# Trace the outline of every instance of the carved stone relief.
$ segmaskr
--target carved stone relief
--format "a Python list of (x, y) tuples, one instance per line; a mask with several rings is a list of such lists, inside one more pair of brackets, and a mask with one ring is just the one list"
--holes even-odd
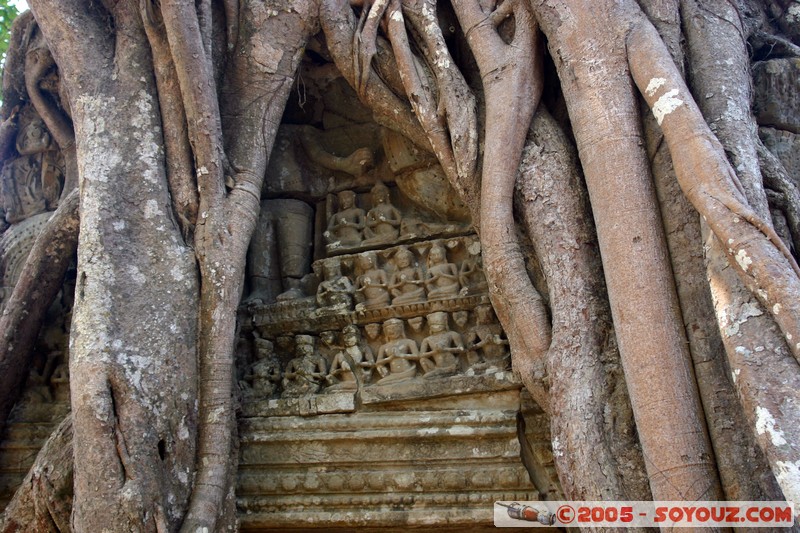
[[(427, 197), (421, 198), (414, 184), (430, 171), (430, 161), (416, 167), (408, 145), (394, 141), (389, 155), (385, 146), (364, 148), (375, 167), (364, 174), (346, 176), (336, 169), (330, 178), (280, 178), (313, 184), (295, 199), (268, 199), (261, 204), (266, 210), (275, 202), (296, 202), (314, 210), (292, 236), (279, 228), (288, 221), (283, 207), (261, 216), (266, 237), (255, 236), (251, 247), (250, 292), (242, 311), (250, 320), (241, 329), (254, 349), (241, 387), (243, 395), (241, 431), (243, 439), (238, 502), (245, 528), (313, 527), (317, 525), (400, 527), (429, 524), (432, 512), (449, 524), (472, 525), (490, 520), (487, 510), (495, 498), (534, 499), (536, 495), (520, 458), (516, 414), (520, 409), (521, 384), (510, 371), (510, 347), (490, 305), (478, 241), (459, 207), (442, 199), (453, 197), (426, 183)], [(288, 269), (286, 253), (303, 265), (304, 269)], [(296, 158), (290, 171), (304, 172)], [(303, 129), (306, 142), (315, 131)], [(311, 501), (314, 512), (301, 511)], [(357, 153), (352, 145), (339, 151)]]
[[(284, 125), (270, 162), (258, 230), (251, 245), (249, 272), (250, 292), (242, 307), (242, 334), (254, 349), (245, 363), (248, 369), (242, 384), (242, 455), (237, 493), (243, 529), (295, 527), (390, 527), (491, 524), (491, 501), (538, 497), (522, 461), (516, 426), (523, 386), (510, 370), (509, 344), (489, 302), (479, 240), (470, 227), (469, 217), (432, 158), (395, 134), (376, 129), (363, 136), (364, 123), (357, 126), (327, 114), (330, 130)], [(264, 214), (276, 202), (293, 202), (307, 206), (295, 234), (280, 233), (288, 219), (282, 206)], [(298, 268), (287, 266), (287, 252)]]
[(2, 204), (6, 224), (15, 224), (42, 212), (54, 210), (57, 206), (64, 180), (64, 163), (63, 158), (44, 124), (31, 108), (25, 108), (20, 114), (15, 145), (17, 156), (5, 162), (0, 173)]

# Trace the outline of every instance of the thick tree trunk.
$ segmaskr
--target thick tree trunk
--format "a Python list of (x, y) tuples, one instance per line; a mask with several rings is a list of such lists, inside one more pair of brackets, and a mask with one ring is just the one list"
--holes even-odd
[[(651, 57), (649, 64), (631, 61), (632, 73), (660, 124), (670, 148), (681, 188), (699, 212), (716, 240), (706, 240), (711, 289), (722, 334), (733, 372), (742, 370), (748, 350), (767, 351), (771, 369), (779, 370), (777, 381), (768, 388), (776, 390), (798, 378), (798, 368), (783, 360), (783, 344), (773, 337), (774, 331), (767, 322), (759, 329), (743, 328), (745, 323), (762, 321), (765, 305), (785, 336), (790, 352), (797, 358), (793, 333), (800, 319), (795, 309), (798, 279), (795, 273), (796, 263), (768, 223), (763, 221), (748, 205), (735, 174), (725, 158), (719, 143), (712, 135), (683, 83), (651, 27), (640, 24), (629, 34), (628, 45), (633, 58)], [(796, 427), (799, 413), (791, 395), (779, 394), (775, 397), (789, 402), (779, 409), (759, 394), (764, 381), (751, 382), (747, 373), (737, 389), (744, 405), (746, 417), (756, 426), (757, 438), (787, 499), (791, 500), (798, 494), (797, 453), (793, 440), (764, 438), (763, 434)], [(739, 275), (739, 282), (730, 276), (731, 270)], [(750, 292), (744, 292), (738, 282), (743, 283)]]
[[(146, 88), (121, 83), (107, 92), (77, 97), (73, 110), (81, 171), (81, 233), (71, 347), (70, 371), (75, 440), (75, 528), (79, 531), (98, 531), (109, 527), (120, 532), (134, 527), (144, 530), (173, 529), (183, 516), (194, 462), (195, 402), (197, 385), (195, 356), (197, 275), (193, 253), (184, 243), (172, 216), (166, 181), (153, 79)], [(135, 103), (124, 108), (115, 103), (117, 99)]]
[[(550, 324), (542, 297), (534, 288), (527, 273), (518, 240), (513, 213), (513, 190), (528, 129), (543, 89), (542, 58), (537, 33), (538, 29), (526, 2), (512, 2), (505, 15), (513, 17), (515, 30), (512, 41), (505, 43), (496, 26), (502, 19), (493, 21), (477, 2), (465, 2), (454, 6), (481, 73), (485, 105), (485, 124), (479, 225), (485, 269), (490, 295), (498, 317), (508, 334), (511, 345), (513, 365), (534, 398), (545, 411), (549, 411), (547, 398), (536, 379), (537, 369), (543, 366), (551, 338)], [(507, 72), (503, 77), (493, 74), (502, 71)]]
[(97, 14), (72, 2), (31, 2), (69, 91), (77, 144), (81, 194), (78, 272), (70, 350), (70, 370), (74, 435), (75, 487), (73, 526), (76, 531), (174, 529), (184, 515), (195, 458), (197, 275), (193, 253), (184, 243), (172, 215), (164, 167), (163, 139), (149, 51), (137, 9), (122, 4), (112, 13), (118, 32), (113, 44), (103, 23), (92, 17)]
[[(706, 258), (716, 313), (728, 357), (731, 376), (743, 408), (750, 431), (754, 431), (757, 440), (787, 501), (800, 501), (800, 426), (797, 422), (800, 418), (800, 369), (788, 350), (776, 324), (742, 283), (727, 262), (722, 246), (708, 229), (704, 227), (705, 246), (708, 250)], [(761, 478), (761, 485), (769, 486), (770, 480)]]
[[(203, 285), (200, 297), (200, 327), (199, 348), (201, 389), (200, 402), (201, 422), (199, 434), (198, 472), (190, 510), (181, 530), (186, 532), (218, 528), (217, 517), (234, 498), (235, 465), (228, 460), (234, 447), (233, 355), (236, 339), (236, 312), (241, 298), (247, 250), (260, 209), (260, 193), (268, 160), (286, 102), (307, 40), (317, 30), (316, 19), (317, 5), (309, 2), (298, 2), (286, 7), (283, 18), (271, 15), (269, 7), (259, 0), (240, 5), (237, 48), (251, 50), (250, 54), (234, 54), (228, 66), (221, 101), (223, 105), (221, 126), (225, 140), (225, 151), (232, 170), (233, 188), (226, 197), (214, 197), (216, 191), (200, 188), (200, 219), (196, 232), (195, 241)], [(195, 158), (199, 168), (198, 148), (195, 144)], [(222, 186), (223, 180), (208, 187)], [(184, 89), (184, 99), (192, 101)]]

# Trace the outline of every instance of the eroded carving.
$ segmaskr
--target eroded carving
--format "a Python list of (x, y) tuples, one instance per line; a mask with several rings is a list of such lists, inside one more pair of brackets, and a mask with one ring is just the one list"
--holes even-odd
[(321, 383), (327, 374), (327, 364), (324, 358), (315, 352), (314, 337), (309, 335), (296, 335), (294, 340), (297, 357), (291, 360), (286, 367), (282, 380), (283, 390), (282, 397), (294, 397), (310, 395), (319, 391)]
[(270, 398), (277, 393), (281, 379), (280, 363), (274, 351), (272, 342), (266, 339), (256, 338), (255, 343), (256, 360), (250, 367), (244, 377), (244, 381), (240, 383), (244, 396), (254, 396), (266, 398)]
[[(489, 290), (483, 269), (482, 258), (479, 252), (474, 254), (470, 253), (470, 255), (462, 261), (459, 271), (459, 281), (462, 286), (461, 293), (467, 295), (485, 293)], [(479, 243), (476, 242), (477, 246), (479, 251)]]
[(402, 246), (395, 252), (394, 259), (395, 271), (392, 275), (389, 285), (389, 289), (392, 296), (392, 305), (399, 305), (419, 302), (426, 299), (424, 284), (421, 271), (414, 262), (414, 254), (407, 248)]
[(425, 373), (423, 377), (430, 378), (449, 376), (456, 373), (458, 365), (458, 355), (464, 352), (464, 345), (460, 334), (449, 329), (447, 312), (437, 312), (426, 316), (430, 335), (423, 340), (420, 349), (419, 363)]
[(368, 212), (366, 218), (366, 227), (364, 231), (364, 245), (377, 245), (391, 243), (395, 242), (399, 235), (399, 228), (401, 224), (402, 217), (399, 211), (391, 203), (389, 189), (379, 180), (371, 190), (371, 195), (373, 207)]
[(316, 295), (316, 302), (319, 307), (341, 307), (349, 309), (353, 304), (353, 296), (355, 289), (350, 279), (342, 274), (340, 262), (336, 260), (330, 260), (325, 262), (323, 266), (324, 280), (319, 284)]
[(344, 345), (343, 349), (337, 353), (332, 362), (330, 371), (325, 380), (331, 384), (325, 392), (340, 390), (356, 390), (360, 383), (367, 383), (370, 379), (375, 363), (374, 355), (368, 344), (362, 342), (359, 328), (354, 325), (347, 325), (342, 332)]
[(364, 238), (365, 218), (365, 211), (356, 205), (356, 194), (352, 191), (346, 190), (338, 193), (337, 197), (339, 206), (339, 210), (329, 218), (327, 230), (324, 234), (329, 250), (334, 250), (338, 248), (349, 248), (359, 246)]
[(491, 305), (479, 305), (475, 309), (476, 324), (469, 331), (466, 336), (466, 341), (469, 351), (467, 357), (469, 365), (480, 365), (488, 370), (494, 369), (503, 369), (507, 367), (510, 358), (509, 343), (500, 325), (497, 321)]
[(378, 268), (377, 261), (377, 255), (373, 252), (366, 252), (359, 255), (356, 260), (356, 264), (359, 274), (356, 280), (356, 300), (360, 303), (358, 308), (367, 309), (373, 309), (388, 306), (390, 298), (387, 275), (383, 269)]
[(403, 321), (399, 319), (390, 319), (383, 323), (383, 331), (387, 341), (380, 347), (376, 361), (376, 370), (382, 377), (376, 384), (385, 384), (401, 382), (415, 377), (417, 370), (415, 362), (419, 359), (419, 351), (415, 341), (407, 338), (405, 334)]
[(305, 202), (292, 199), (272, 199), (262, 201), (261, 210), (248, 255), (248, 269), (250, 273), (250, 294), (247, 301), (268, 303), (277, 299), (282, 301), (300, 298), (304, 295), (303, 278), (310, 272), (314, 209)]
[(431, 248), (428, 255), (427, 274), (425, 281), (427, 289), (427, 295), (429, 300), (448, 298), (452, 298), (458, 296), (460, 288), (458, 277), (458, 271), (455, 264), (447, 262), (447, 257), (445, 247), (439, 244), (435, 244)]
[(2, 205), (7, 223), (14, 224), (34, 215), (47, 211), (54, 210), (57, 206), (64, 179), (63, 160), (42, 120), (28, 111), (20, 120), (20, 127), (17, 134), (15, 146), (19, 156), (4, 163), (2, 170)]

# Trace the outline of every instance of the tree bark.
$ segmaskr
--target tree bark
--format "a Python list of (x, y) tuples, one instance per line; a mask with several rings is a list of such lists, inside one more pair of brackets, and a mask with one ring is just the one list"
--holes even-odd
[[(683, 499), (720, 499), (721, 493), (685, 339), (647, 158), (642, 147), (640, 119), (623, 40), (627, 31), (626, 18), (639, 7), (632, 3), (613, 5), (609, 2), (550, 1), (534, 3), (534, 9), (544, 30), (560, 76), (589, 191), (622, 362), (639, 433), (653, 497), (660, 500)], [(677, 432), (665, 429), (666, 419)], [(585, 61), (586, 56), (602, 58), (598, 61)]]
[(72, 512), (73, 474), (73, 437), (72, 418), (69, 414), (58, 426), (39, 452), (33, 466), (5, 510), (0, 521), (0, 533), (14, 533), (18, 531), (34, 531), (38, 533), (58, 533), (71, 531), (70, 518)]
[[(235, 465), (229, 459), (234, 446), (233, 355), (236, 339), (236, 314), (242, 294), (247, 250), (260, 209), (260, 193), (268, 160), (283, 110), (307, 40), (316, 30), (317, 4), (298, 1), (285, 8), (283, 17), (271, 16), (267, 5), (257, 0), (240, 5), (237, 47), (250, 50), (250, 54), (234, 54), (229, 64), (221, 99), (223, 103), (221, 128), (225, 139), (225, 152), (232, 171), (233, 189), (222, 197), (223, 175), (217, 183), (202, 175), (197, 143), (193, 143), (199, 181), (209, 183), (200, 189), (200, 213), (195, 235), (195, 247), (201, 274), (198, 357), (200, 362), (200, 423), (198, 455), (198, 470), (190, 509), (180, 530), (188, 532), (236, 527), (230, 523), (218, 525), (217, 517), (234, 497)], [(184, 99), (194, 99), (196, 95), (190, 96), (184, 90)]]
[(517, 202), (546, 277), (552, 312), (553, 336), (547, 355), (547, 372), (550, 383), (549, 395), (550, 423), (554, 455), (562, 487), (567, 498), (577, 500), (646, 500), (651, 498), (620, 363), (598, 255), (595, 233), (590, 221), (582, 215), (588, 211), (589, 202), (574, 149), (553, 118), (541, 106), (533, 117), (517, 182)]
[[(77, 142), (81, 197), (77, 284), (71, 336), (70, 370), (74, 435), (75, 491), (73, 526), (76, 531), (174, 529), (184, 516), (195, 456), (196, 388), (195, 344), (197, 312), (197, 274), (193, 253), (184, 243), (172, 215), (164, 167), (163, 141), (149, 50), (137, 8), (117, 3), (113, 13), (105, 14), (78, 1), (56, 2), (41, 0), (31, 4), (68, 89)], [(105, 20), (112, 15), (118, 33), (112, 42)]]

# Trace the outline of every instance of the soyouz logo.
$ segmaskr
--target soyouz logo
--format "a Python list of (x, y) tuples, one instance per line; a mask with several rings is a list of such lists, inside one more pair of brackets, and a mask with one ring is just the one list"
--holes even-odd
[(494, 523), (496, 527), (659, 527), (667, 528), (723, 526), (727, 527), (768, 528), (791, 527), (797, 515), (793, 502), (777, 501), (762, 502), (754, 501), (700, 501), (696, 502), (680, 501), (530, 501), (524, 502), (496, 501), (494, 507)]

